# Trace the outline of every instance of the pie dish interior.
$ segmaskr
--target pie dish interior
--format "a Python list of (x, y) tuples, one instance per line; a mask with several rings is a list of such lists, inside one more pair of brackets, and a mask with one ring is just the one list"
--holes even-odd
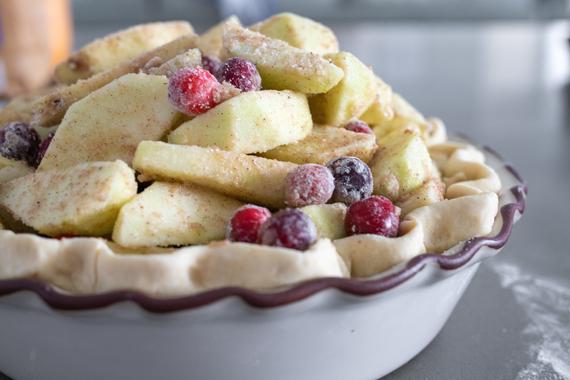
[(406, 215), (401, 225), (401, 235), (397, 239), (371, 235), (357, 235), (332, 241), (323, 238), (306, 252), (241, 243), (215, 242), (204, 246), (141, 252), (125, 251), (105, 239), (90, 238), (53, 239), (4, 230), (0, 231), (0, 241), (3, 248), (0, 254), (0, 279), (33, 278), (52, 284), (64, 291), (75, 294), (95, 294), (127, 289), (141, 292), (156, 297), (175, 297), (222, 287), (237, 286), (266, 291), (274, 288), (320, 277), (369, 277), (424, 253), (441, 253), (460, 242), (476, 236), (485, 236), (490, 233), (498, 212), (498, 199), (501, 183), (497, 173), (484, 162), (484, 155), (470, 144), (447, 142), (430, 146), (430, 151), (447, 184), (446, 200), (419, 208)]
[[(495, 245), (504, 244), (517, 213), (524, 209), (524, 188), (503, 183), (498, 168), (486, 161), (486, 152), (461, 139), (448, 140), (444, 124), (438, 119), (424, 117), (353, 55), (339, 50), (335, 35), (326, 27), (296, 15), (281, 14), (246, 29), (233, 17), (198, 37), (188, 23), (156, 23), (132, 28), (93, 42), (58, 67), (55, 76), (62, 86), (29, 101), (13, 102), (0, 112), (0, 122), (7, 122), (0, 139), (0, 202), (0, 241), (0, 295), (31, 288), (58, 308), (94, 307), (131, 297), (152, 302), (144, 307), (160, 310), (194, 306), (237, 294), (255, 305), (274, 306), (291, 302), (332, 286), (362, 295), (377, 293), (400, 284), (419, 270), (426, 261), (435, 260), (446, 269), (455, 269), (469, 261), (477, 249), (495, 239)], [(231, 218), (246, 202), (265, 207), (268, 213), (292, 209), (309, 221), (308, 227), (318, 224), (302, 206), (329, 206), (334, 201), (343, 213), (331, 219), (329, 231), (319, 229), (304, 248), (264, 242), (259, 233), (252, 243), (231, 236)], [(335, 182), (327, 199), (293, 205), (287, 196), (290, 175), (305, 164), (320, 166)], [(392, 232), (359, 232), (346, 226), (353, 204), (375, 197), (390, 205), (398, 223)], [(328, 164), (339, 158), (360, 162), (371, 178), (358, 189), (356, 199), (333, 200), (340, 184)], [(22, 158), (4, 148), (7, 133), (37, 134), (36, 130), (51, 131), (43, 155)], [(177, 80), (179, 75), (216, 86), (209, 102), (185, 109), (177, 99), (187, 95)], [(213, 76), (207, 60), (217, 59), (225, 71), (234, 58), (254, 72), (247, 83), (232, 82), (221, 68)], [(111, 54), (117, 42), (134, 45), (132, 56), (102, 60), (85, 72), (78, 72), (73, 62)], [(321, 37), (309, 42), (297, 36), (307, 28)], [(155, 33), (165, 38), (146, 43), (138, 37)], [(517, 200), (509, 205), (501, 201), (510, 190)], [(184, 304), (159, 304), (172, 299), (187, 299)], [(289, 25), (284, 35), (271, 25)], [(135, 224), (128, 218), (129, 212), (139, 213)], [(161, 198), (148, 195), (156, 188)]]

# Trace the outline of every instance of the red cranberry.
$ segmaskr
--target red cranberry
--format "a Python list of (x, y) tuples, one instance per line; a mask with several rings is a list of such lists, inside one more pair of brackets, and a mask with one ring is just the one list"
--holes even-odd
[(299, 166), (287, 175), (285, 182), (285, 202), (288, 206), (295, 207), (301, 207), (309, 205), (322, 204), (326, 203), (331, 197), (334, 190), (334, 179), (330, 171), (324, 166), (316, 164), (305, 164)]
[(256, 91), (261, 89), (261, 77), (255, 65), (249, 61), (239, 57), (233, 57), (226, 61), (222, 66), (218, 72), (218, 78), (220, 82), (226, 81), (234, 86), (244, 92), (251, 91)]
[(345, 230), (348, 235), (363, 234), (374, 234), (389, 237), (393, 237), (397, 236), (399, 224), (400, 209), (394, 205), (388, 198), (381, 196), (372, 196), (368, 198), (354, 203), (348, 208), (345, 220)]
[(221, 85), (211, 73), (200, 67), (193, 68), (182, 68), (169, 78), (169, 98), (174, 107), (186, 114), (193, 116), (203, 113), (216, 106), (219, 100), (219, 93), (221, 90)]
[(202, 67), (208, 71), (213, 75), (216, 76), (222, 65), (221, 61), (215, 57), (207, 55), (203, 55), (201, 59)]
[(13, 122), (0, 129), (0, 154), (8, 159), (17, 160), (26, 160), (28, 164), (33, 165), (39, 148), (40, 140), (38, 133), (26, 124), (18, 122)]
[(48, 135), (41, 143), (39, 146), (33, 166), (37, 168), (40, 164), (52, 141), (55, 134), (55, 132), (51, 131)]
[(271, 212), (266, 208), (253, 205), (245, 205), (238, 209), (234, 214), (228, 225), (226, 233), (226, 238), (231, 241), (252, 243), (256, 243), (260, 227), (265, 221), (271, 217)]
[(275, 214), (263, 224), (259, 232), (258, 242), (264, 245), (289, 248), (291, 249), (304, 250), (308, 249), (317, 239), (316, 227), (308, 215), (297, 209), (287, 208), (279, 211)]
[(328, 162), (327, 166), (332, 173), (335, 180), (335, 189), (332, 198), (334, 202), (342, 202), (350, 205), (355, 202), (369, 197), (372, 193), (373, 182), (370, 168), (361, 160), (355, 157), (339, 157)]
[(353, 120), (345, 124), (344, 128), (347, 130), (358, 133), (373, 134), (372, 130), (366, 122), (359, 120)]

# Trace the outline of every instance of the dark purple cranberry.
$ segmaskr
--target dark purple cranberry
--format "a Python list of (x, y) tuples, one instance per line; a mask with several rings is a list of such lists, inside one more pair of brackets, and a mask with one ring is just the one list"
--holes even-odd
[(201, 60), (202, 66), (205, 69), (209, 71), (212, 75), (216, 76), (222, 65), (221, 61), (215, 57), (207, 55), (203, 55)]
[(35, 163), (40, 141), (39, 135), (37, 133), (34, 129), (23, 123), (13, 122), (0, 129), (0, 154), (8, 159), (17, 160), (26, 160), (31, 166)]
[(228, 225), (226, 232), (226, 238), (231, 241), (238, 242), (256, 243), (260, 227), (264, 224), (263, 223), (271, 217), (271, 212), (266, 208), (249, 204), (239, 208), (234, 214)]
[(285, 182), (285, 202), (288, 206), (295, 207), (301, 207), (309, 205), (322, 204), (326, 203), (331, 197), (334, 190), (334, 179), (330, 171), (324, 166), (316, 164), (305, 164), (299, 166), (287, 175)]
[(335, 189), (332, 198), (333, 202), (342, 202), (349, 205), (357, 201), (368, 198), (372, 193), (373, 182), (370, 168), (361, 160), (355, 157), (339, 157), (328, 162), (327, 166), (332, 173), (335, 180)]
[(52, 141), (55, 134), (55, 132), (51, 131), (48, 135), (40, 144), (36, 155), (36, 159), (33, 166), (37, 168), (40, 164)]
[(244, 92), (251, 91), (256, 91), (261, 89), (261, 77), (255, 65), (249, 61), (239, 57), (233, 57), (226, 61), (222, 66), (218, 72), (218, 80), (221, 82), (225, 81)]
[(354, 203), (348, 208), (345, 220), (345, 230), (348, 235), (363, 234), (374, 234), (389, 237), (394, 237), (398, 235), (400, 209), (394, 205), (389, 199), (382, 196), (373, 196), (363, 200)]
[(344, 128), (347, 130), (358, 133), (373, 134), (372, 130), (367, 123), (361, 120), (353, 120), (345, 124)]
[(317, 239), (317, 232), (314, 224), (308, 215), (297, 209), (287, 208), (279, 211), (266, 221), (261, 227), (258, 238), (258, 242), (264, 245), (301, 250), (303, 251), (309, 248)]

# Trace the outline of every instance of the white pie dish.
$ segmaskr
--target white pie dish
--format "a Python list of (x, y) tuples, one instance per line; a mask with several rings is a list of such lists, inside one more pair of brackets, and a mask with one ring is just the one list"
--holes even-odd
[(362, 280), (337, 278), (313, 280), (270, 294), (235, 288), (218, 289), (183, 298), (158, 300), (133, 292), (118, 292), (93, 296), (66, 296), (48, 285), (28, 280), (0, 281), (0, 370), (17, 380), (36, 379), (166, 378), (171, 379), (195, 378), (300, 379), (372, 379), (385, 375), (408, 361), (425, 347), (441, 329), (479, 266), (480, 261), (497, 253), (506, 242), (513, 226), (524, 209), (526, 188), (514, 170), (488, 149), (484, 151), (488, 163), (499, 174), (503, 187), (499, 200), (502, 217), (496, 219), (491, 237), (474, 239), (457, 245), (443, 255), (422, 255), (372, 279)]

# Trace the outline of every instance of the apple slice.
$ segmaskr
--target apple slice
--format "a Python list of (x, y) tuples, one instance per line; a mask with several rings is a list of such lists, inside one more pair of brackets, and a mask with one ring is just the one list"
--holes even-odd
[(178, 55), (157, 67), (151, 67), (146, 69), (144, 72), (153, 75), (165, 75), (169, 77), (179, 70), (183, 68), (191, 68), (201, 66), (201, 60), (202, 56), (199, 49), (195, 48), (196, 49), (190, 49), (187, 51)]
[(345, 156), (354, 156), (361, 159), (365, 162), (369, 162), (377, 148), (375, 136), (370, 134), (357, 133), (341, 128), (315, 125), (309, 135), (304, 139), (295, 143), (281, 146), (261, 154), (263, 157), (302, 164), (307, 163), (315, 163), (323, 165), (334, 158)]
[(1, 155), (0, 156), (0, 183), (8, 182), (16, 178), (22, 177), (31, 173), (35, 170), (27, 164), (26, 161), (21, 160), (21, 161), (9, 159)]
[(344, 224), (345, 217), (347, 208), (345, 204), (341, 203), (334, 203), (332, 204), (323, 204), (306, 206), (300, 209), (308, 215), (316, 226), (317, 232), (319, 238), (327, 238), (333, 240), (345, 237), (346, 235)]
[(177, 112), (170, 104), (168, 98), (168, 80), (163, 76), (155, 76), (143, 74), (128, 74), (94, 92), (71, 107), (59, 127), (38, 169), (46, 170), (70, 167), (83, 162), (122, 160), (129, 164), (140, 141), (147, 140), (159, 140), (171, 129), (178, 116)]
[(393, 117), (389, 118), (384, 118), (377, 114), (373, 121), (371, 112), (372, 106), (362, 117), (362, 119), (368, 119), (373, 128), (373, 130), (378, 139), (381, 139), (395, 131), (411, 130), (415, 133), (419, 134), (424, 141), (428, 146), (434, 144), (441, 143), (447, 140), (446, 129), (444, 124), (440, 119), (431, 117), (427, 119), (399, 94), (393, 93), (391, 102), (393, 113)]
[(235, 26), (226, 27), (224, 34), (224, 46), (230, 56), (239, 56), (251, 61), (255, 64), (262, 78), (262, 83), (264, 88), (283, 90), (287, 89), (307, 94), (315, 94), (327, 92), (337, 84), (343, 77), (343, 71), (332, 63), (317, 54), (293, 47), (281, 40), (273, 39), (256, 32)]
[(194, 32), (192, 27), (187, 21), (173, 21), (169, 22), (158, 22), (138, 25), (128, 28), (95, 40), (83, 47), (55, 68), (55, 78), (58, 83), (71, 84), (78, 80), (87, 78), (95, 74), (106, 70), (126, 61), (130, 60), (143, 53), (163, 45), (185, 34)]
[(144, 141), (138, 147), (133, 162), (134, 168), (148, 178), (194, 183), (244, 201), (275, 208), (284, 207), (284, 190), (285, 178), (289, 172), (296, 168), (296, 164), (262, 158), (239, 153), (195, 146), (177, 145), (151, 141)]
[(301, 140), (307, 136), (311, 130), (312, 124), (311, 116), (305, 95), (288, 91), (280, 91), (269, 90), (265, 91), (255, 91), (242, 93), (220, 104), (206, 112), (181, 125), (169, 135), (168, 141), (175, 144), (194, 145), (206, 147), (217, 147), (224, 150), (242, 153), (254, 153), (267, 151), (278, 146), (295, 142)]
[[(118, 65), (68, 86), (57, 87), (47, 94), (28, 104), (24, 109), (20, 109), (17, 114), (10, 112), (5, 113), (0, 110), (0, 124), (11, 121), (18, 121), (30, 123), (34, 126), (50, 127), (59, 123), (62, 119), (71, 105), (118, 78), (129, 73), (136, 73), (144, 69), (151, 59), (155, 65), (159, 65), (188, 50), (196, 47), (198, 37), (194, 33), (189, 33), (157, 48), (144, 53), (131, 60)], [(14, 119), (15, 115), (19, 117)]]
[(223, 38), (224, 28), (234, 25), (235, 26), (241, 27), (241, 24), (238, 18), (234, 14), (221, 22), (215, 25), (199, 36), (198, 47), (204, 55), (209, 55), (224, 59)]
[(241, 202), (193, 184), (185, 184), (161, 182), (155, 182), (122, 207), (113, 230), (113, 240), (124, 247), (144, 247), (201, 244), (206, 244), (211, 241), (224, 239), (226, 226), (236, 209), (243, 205)]
[(41, 98), (52, 91), (53, 91), (53, 87), (48, 87), (40, 90), (36, 90), (30, 93), (23, 94), (12, 98), (0, 108), (0, 127), (10, 122), (28, 122), (32, 119), (34, 102)]
[(432, 177), (432, 168), (433, 164), (427, 148), (425, 144), (419, 135), (411, 130), (406, 130), (402, 131), (394, 131), (379, 141), (379, 148), (369, 165), (373, 176), (374, 190), (374, 194), (384, 195), (394, 201), (398, 200), (402, 196), (419, 187), (427, 180)]
[(353, 118), (359, 117), (374, 101), (376, 96), (377, 82), (375, 75), (370, 68), (365, 65), (353, 55), (347, 52), (340, 52), (335, 54), (331, 54), (326, 56), (333, 63), (344, 71), (344, 76), (338, 84), (327, 92), (310, 98), (310, 105), (315, 123), (337, 126), (341, 125)]
[(392, 93), (390, 102), (393, 113), (392, 117), (382, 117), (379, 113), (373, 114), (370, 109), (362, 116), (363, 120), (369, 122), (373, 127), (375, 132), (380, 139), (394, 131), (406, 129), (413, 129), (419, 132), (421, 130), (420, 126), (426, 123), (425, 117), (400, 95), (396, 93)]
[(0, 167), (0, 184), (3, 183), (8, 182), (14, 179), (22, 177), (34, 172), (34, 169), (26, 164), (25, 162), (21, 161), (15, 161), (15, 163), (11, 165), (3, 167)]
[(423, 183), (421, 186), (400, 197), (396, 203), (401, 209), (401, 217), (418, 208), (439, 202), (444, 199), (445, 190), (445, 186), (443, 182), (437, 178), (431, 178)]
[(43, 234), (51, 236), (79, 235), (102, 236), (110, 233), (121, 206), (136, 195), (137, 187), (133, 171), (122, 161), (113, 162), (95, 162), (82, 164), (66, 169), (37, 172), (0, 185), (0, 205), (9, 211), (14, 217)]
[(25, 161), (23, 161), (13, 160), (5, 157), (0, 154), (0, 169), (13, 166), (20, 164), (25, 164)]
[(289, 45), (318, 54), (337, 53), (339, 48), (337, 39), (331, 29), (319, 23), (307, 18), (291, 13), (285, 12), (273, 16), (260, 23), (251, 26), (250, 29), (263, 34), (269, 37), (287, 42)]
[(398, 93), (394, 93), (392, 99), (392, 105), (394, 112), (395, 116), (407, 119), (413, 122), (421, 123), (426, 121), (425, 117), (414, 107), (404, 98)]
[(376, 77), (376, 96), (373, 102), (363, 114), (359, 118), (363, 121), (371, 125), (376, 125), (392, 119), (394, 117), (393, 100), (393, 93), (391, 87), (384, 82), (380, 78)]

